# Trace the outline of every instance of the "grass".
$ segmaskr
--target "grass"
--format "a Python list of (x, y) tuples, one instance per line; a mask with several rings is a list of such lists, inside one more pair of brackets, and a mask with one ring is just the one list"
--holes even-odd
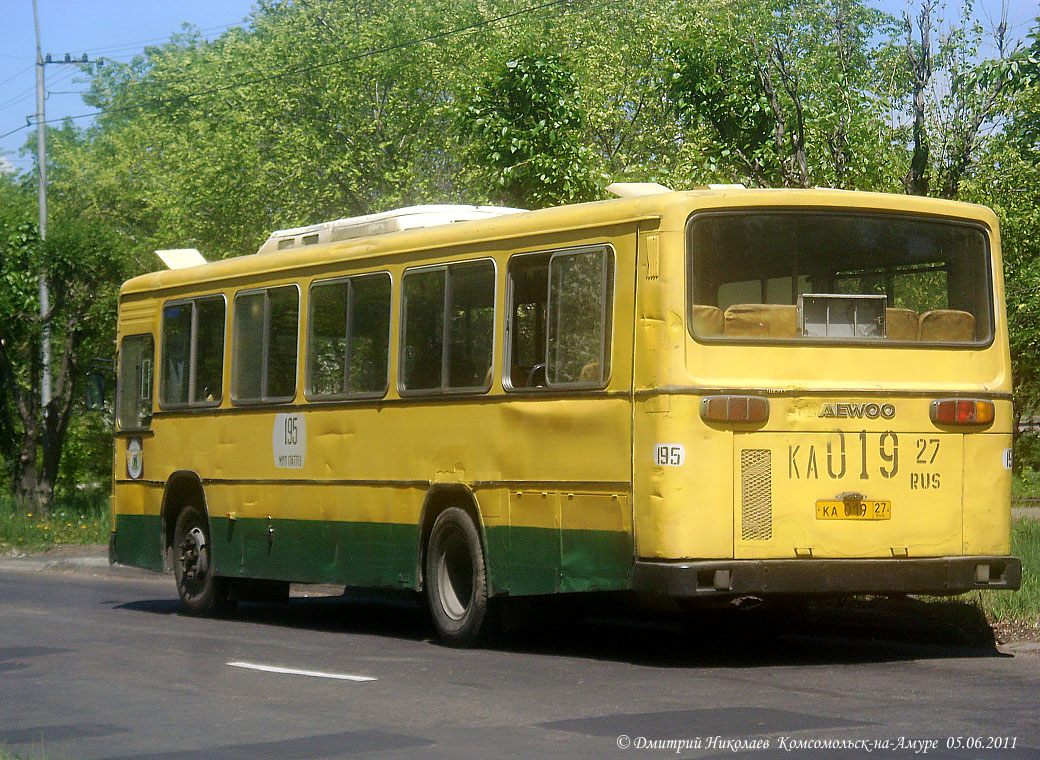
[(19, 509), (10, 497), (0, 496), (0, 554), (42, 551), (58, 544), (107, 544), (109, 533), (109, 498), (107, 493), (99, 491), (85, 491), (74, 493), (56, 500), (52, 511), (45, 516), (31, 510)]
[(1036, 624), (1040, 616), (1040, 521), (1029, 519), (1018, 519), (1013, 522), (1011, 537), (1011, 553), (1022, 560), (1022, 586), (1017, 592), (980, 592), (980, 602), (988, 620), (995, 622), (1016, 622)]
[(1012, 485), (1012, 502), (1020, 502), (1028, 500), (1040, 499), (1040, 472), (1031, 468), (1025, 468), (1022, 472), (1013, 476)]

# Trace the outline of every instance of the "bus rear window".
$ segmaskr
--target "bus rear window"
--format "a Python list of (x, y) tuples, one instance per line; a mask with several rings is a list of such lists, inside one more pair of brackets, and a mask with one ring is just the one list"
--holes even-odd
[(938, 344), (985, 344), (993, 334), (988, 244), (985, 232), (978, 226), (911, 216), (817, 211), (764, 211), (708, 213), (694, 217), (688, 227), (690, 328), (695, 337), (710, 340), (757, 340), (887, 342)]

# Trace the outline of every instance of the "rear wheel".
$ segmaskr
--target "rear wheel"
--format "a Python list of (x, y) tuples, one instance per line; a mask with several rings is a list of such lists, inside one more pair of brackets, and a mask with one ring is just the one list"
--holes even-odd
[(425, 567), (425, 584), (427, 599), (433, 621), (439, 636), (445, 643), (455, 646), (470, 646), (478, 640), (486, 619), (488, 606), (486, 564), (478, 531), (469, 515), (463, 509), (452, 507), (443, 511), (434, 522), (427, 547)]
[(179, 514), (174, 531), (174, 567), (177, 589), (185, 610), (189, 615), (204, 616), (226, 613), (234, 607), (229, 579), (214, 575), (208, 525), (205, 517), (196, 507), (187, 507)]

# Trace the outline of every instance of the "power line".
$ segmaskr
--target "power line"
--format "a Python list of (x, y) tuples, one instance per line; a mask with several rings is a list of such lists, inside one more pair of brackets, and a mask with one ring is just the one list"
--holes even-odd
[(298, 74), (321, 70), (338, 65), (381, 55), (468, 32), (506, 20), (572, 2), (570, 0), (551, 0), (538, 5), (490, 19), (389, 46), (368, 50), (361, 53), (330, 60), (320, 63), (288, 70), (273, 75), (243, 80), (196, 92), (169, 98), (157, 98), (145, 103), (98, 110), (65, 118), (76, 120), (104, 114), (118, 113), (130, 110), (140, 110), (148, 105), (157, 106), (181, 102), (238, 88), (282, 79)]
[[(573, 0), (558, 0), (558, 2), (548, 2), (544, 4), (465, 27), (450, 30), (425, 38), (381, 49), (373, 50), (339, 59), (333, 60), (318, 66), (289, 70), (273, 76), (230, 84), (223, 87), (183, 96), (163, 99), (153, 99), (155, 103), (175, 102), (182, 99), (206, 95), (217, 91), (236, 88), (257, 82), (268, 81), (290, 75), (358, 59), (391, 51), (459, 33), (470, 32), (482, 26), (495, 24), (501, 21), (529, 13), (541, 13), (557, 5), (573, 2)], [(115, 61), (121, 63), (130, 63), (138, 53), (123, 55), (104, 55), (104, 61)], [(89, 114), (82, 114), (72, 118), (84, 118), (101, 113), (115, 113), (125, 109), (140, 108), (144, 106), (136, 105), (121, 108), (105, 109)], [(151, 84), (142, 78), (121, 84), (127, 90), (131, 90)], [(585, 10), (592, 10), (619, 2), (619, 0), (608, 0), (599, 4), (585, 7)], [(514, 27), (520, 22), (500, 27), (506, 29)], [(231, 28), (235, 25), (211, 28)], [(182, 81), (187, 81), (191, 77), (186, 75)]]
[[(35, 93), (35, 85), (8, 100), (0, 104), (0, 110), (10, 107), (34, 95)], [(60, 72), (54, 79), (53, 84), (57, 84), (66, 81), (78, 73), (74, 70)]]
[[(172, 34), (159, 37), (147, 38), (111, 46), (84, 50), (83, 52), (91, 54), (106, 52), (116, 53), (102, 57), (109, 60), (117, 60), (129, 56), (127, 62), (140, 53), (134, 50), (140, 45), (155, 42), (162, 42), (171, 40)], [(5, 109), (21, 101), (33, 96), (36, 87), (31, 87), (0, 104), (0, 110)], [(238, 26), (240, 22), (236, 22), (194, 30), (188, 30), (188, 32), (195, 31), (202, 35), (215, 31), (228, 29)], [(35, 64), (31, 64), (1, 82), (0, 86), (7, 84), (23, 74), (33, 69)], [(23, 58), (15, 56), (2, 56), (14, 60), (24, 60)], [(118, 55), (123, 51), (129, 51), (124, 55)], [(59, 81), (69, 78), (60, 76)], [(74, 71), (67, 76), (74, 76)]]
[(34, 64), (31, 64), (24, 68), (20, 70), (15, 74), (4, 80), (0, 82), (0, 86), (4, 85), (25, 73), (32, 70)]
[(30, 124), (26, 124), (18, 127), (14, 129), (0, 135), (0, 140), (21, 131), (29, 128)]
[[(112, 46), (90, 49), (86, 49), (84, 52), (92, 54), (98, 54), (130, 50), (142, 45), (153, 42), (162, 42), (169, 41), (173, 35), (163, 36), (138, 40)], [(241, 22), (234, 22), (232, 23), (199, 29), (187, 29), (186, 34), (195, 31), (203, 35), (210, 32), (239, 26)]]
[[(154, 42), (162, 42), (170, 40), (173, 34), (127, 42), (105, 47), (81, 49), (81, 53), (98, 54), (113, 51), (131, 50), (141, 45)], [(202, 35), (213, 31), (235, 27), (245, 22), (233, 22), (225, 24), (199, 29), (189, 28), (186, 33), (197, 32)], [(0, 54), (1, 57), (17, 61), (24, 61), (30, 59), (24, 56), (13, 56)]]
[[(570, 4), (574, 0), (548, 0), (543, 3), (496, 17), (429, 35), (424, 37), (326, 61), (322, 63), (290, 69), (273, 75), (252, 78), (179, 96), (152, 99), (143, 103), (110, 108), (103, 108), (87, 113), (46, 120), (44, 124), (89, 118), (104, 114), (112, 114), (183, 102), (243, 87), (279, 80), (294, 75), (316, 71), (401, 50), (465, 33), (469, 33), (507, 20), (550, 9), (561, 5)], [(0, 139), (28, 128), (31, 124), (27, 124), (0, 135)], [(609, 0), (592, 7), (597, 8), (618, 3), (622, 0)]]

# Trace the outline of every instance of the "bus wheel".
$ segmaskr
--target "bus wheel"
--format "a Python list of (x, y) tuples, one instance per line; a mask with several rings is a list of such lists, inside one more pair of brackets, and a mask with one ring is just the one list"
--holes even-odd
[(214, 576), (208, 527), (205, 517), (195, 507), (187, 507), (179, 514), (174, 531), (174, 568), (178, 592), (187, 613), (196, 616), (206, 616), (228, 612), (233, 606), (228, 579)]
[(463, 509), (452, 507), (440, 513), (433, 525), (426, 554), (425, 573), (427, 600), (438, 635), (446, 643), (453, 646), (470, 646), (478, 640), (487, 614), (488, 601), (485, 559), (477, 529), (469, 515)]

